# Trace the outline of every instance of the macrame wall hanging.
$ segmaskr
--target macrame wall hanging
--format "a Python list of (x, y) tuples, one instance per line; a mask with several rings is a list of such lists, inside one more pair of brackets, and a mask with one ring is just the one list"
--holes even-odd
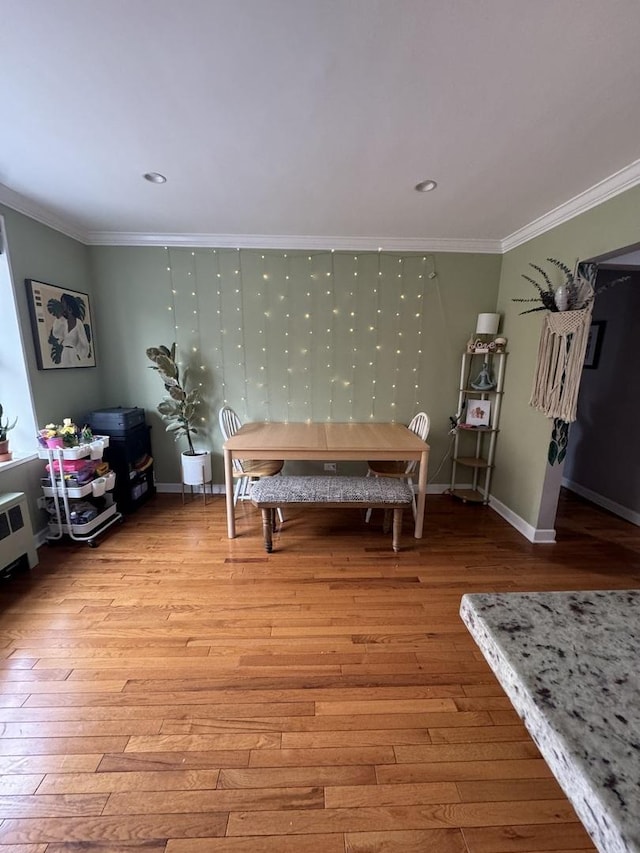
[(530, 401), (530, 405), (550, 418), (558, 418), (568, 423), (575, 421), (578, 395), (591, 320), (592, 308), (590, 303), (587, 307), (577, 310), (546, 312), (541, 333), (538, 351), (536, 371)]

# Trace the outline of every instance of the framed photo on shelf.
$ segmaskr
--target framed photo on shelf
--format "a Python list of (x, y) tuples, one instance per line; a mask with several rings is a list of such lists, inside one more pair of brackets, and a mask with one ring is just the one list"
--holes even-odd
[(598, 366), (604, 334), (606, 327), (606, 321), (602, 320), (595, 320), (591, 322), (587, 343), (583, 367), (595, 370)]
[(88, 294), (30, 279), (25, 279), (34, 339), (36, 359), (38, 368), (44, 370), (70, 368), (92, 367), (96, 365), (92, 318)]
[(475, 427), (490, 426), (491, 401), (479, 399), (467, 399), (465, 423), (469, 426)]

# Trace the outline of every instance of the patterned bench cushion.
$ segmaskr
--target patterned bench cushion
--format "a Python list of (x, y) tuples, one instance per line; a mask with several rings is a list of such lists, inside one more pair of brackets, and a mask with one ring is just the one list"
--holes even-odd
[(250, 495), (252, 501), (257, 505), (264, 503), (275, 503), (281, 506), (288, 504), (355, 503), (360, 503), (364, 506), (391, 504), (411, 504), (413, 495), (412, 489), (405, 481), (390, 478), (333, 476), (275, 476), (263, 478), (252, 485)]

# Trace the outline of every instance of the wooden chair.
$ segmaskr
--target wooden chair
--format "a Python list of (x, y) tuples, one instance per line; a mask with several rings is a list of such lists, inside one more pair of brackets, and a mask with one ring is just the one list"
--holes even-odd
[[(413, 492), (413, 475), (418, 464), (417, 460), (412, 460), (407, 463), (403, 461), (368, 461), (368, 467), (367, 476), (386, 477), (391, 477), (403, 479), (410, 485)], [(407, 427), (425, 442), (430, 429), (430, 417), (424, 412), (420, 412), (414, 416)], [(412, 502), (412, 509), (414, 520), (417, 514), (415, 495)], [(369, 522), (371, 515), (371, 507), (365, 514), (365, 521)]]
[[(280, 474), (284, 465), (284, 460), (242, 460), (234, 458), (232, 462), (233, 466), (233, 476), (236, 481), (234, 489), (234, 507), (238, 500), (248, 500), (250, 496), (249, 491), (251, 482), (261, 478)], [(225, 441), (236, 433), (242, 425), (241, 421), (236, 412), (230, 406), (223, 406), (219, 412), (219, 423), (222, 434)], [(278, 509), (279, 522), (283, 521), (282, 511)]]

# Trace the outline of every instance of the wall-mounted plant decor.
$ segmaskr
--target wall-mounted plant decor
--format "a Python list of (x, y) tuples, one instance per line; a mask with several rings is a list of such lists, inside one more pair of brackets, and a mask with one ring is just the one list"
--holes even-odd
[(529, 402), (531, 406), (551, 418), (560, 418), (569, 423), (576, 419), (577, 399), (591, 321), (591, 306), (580, 310), (556, 312), (548, 312), (544, 317), (539, 344), (536, 370), (531, 397)]
[[(517, 298), (512, 301), (524, 303), (539, 302), (537, 306), (520, 313), (525, 314), (545, 310), (538, 351), (536, 367), (530, 405), (547, 416), (563, 422), (567, 425), (576, 419), (577, 401), (582, 371), (590, 334), (592, 306), (597, 293), (620, 282), (627, 280), (630, 276), (623, 276), (608, 283), (601, 288), (596, 288), (597, 265), (593, 263), (576, 264), (575, 273), (563, 262), (553, 258), (546, 260), (562, 273), (563, 281), (555, 286), (549, 274), (538, 264), (528, 264), (541, 276), (542, 282), (524, 273), (523, 278), (534, 285), (539, 294), (532, 298)], [(558, 461), (565, 453), (550, 452), (550, 460)]]
[(597, 266), (593, 264), (580, 264), (575, 275), (565, 263), (553, 258), (546, 258), (549, 262), (562, 272), (564, 280), (555, 287), (549, 275), (541, 266), (532, 263), (528, 264), (541, 276), (543, 284), (526, 274), (521, 275), (539, 291), (537, 296), (530, 298), (521, 298), (513, 299), (514, 302), (527, 303), (540, 302), (538, 306), (520, 313), (525, 314), (546, 310), (553, 312), (561, 312), (569, 310), (581, 310), (591, 305), (595, 296), (595, 277), (597, 273)]
[(521, 312), (523, 314), (546, 310), (553, 312), (573, 311), (592, 307), (595, 297), (606, 289), (629, 279), (628, 275), (619, 277), (598, 287), (596, 285), (597, 263), (576, 263), (575, 274), (565, 263), (553, 258), (545, 259), (563, 273), (563, 279), (558, 285), (554, 285), (549, 275), (541, 266), (532, 263), (528, 264), (542, 277), (542, 284), (527, 274), (521, 275), (539, 291), (537, 296), (530, 298), (516, 298), (511, 301), (522, 303), (539, 302), (538, 306)]

